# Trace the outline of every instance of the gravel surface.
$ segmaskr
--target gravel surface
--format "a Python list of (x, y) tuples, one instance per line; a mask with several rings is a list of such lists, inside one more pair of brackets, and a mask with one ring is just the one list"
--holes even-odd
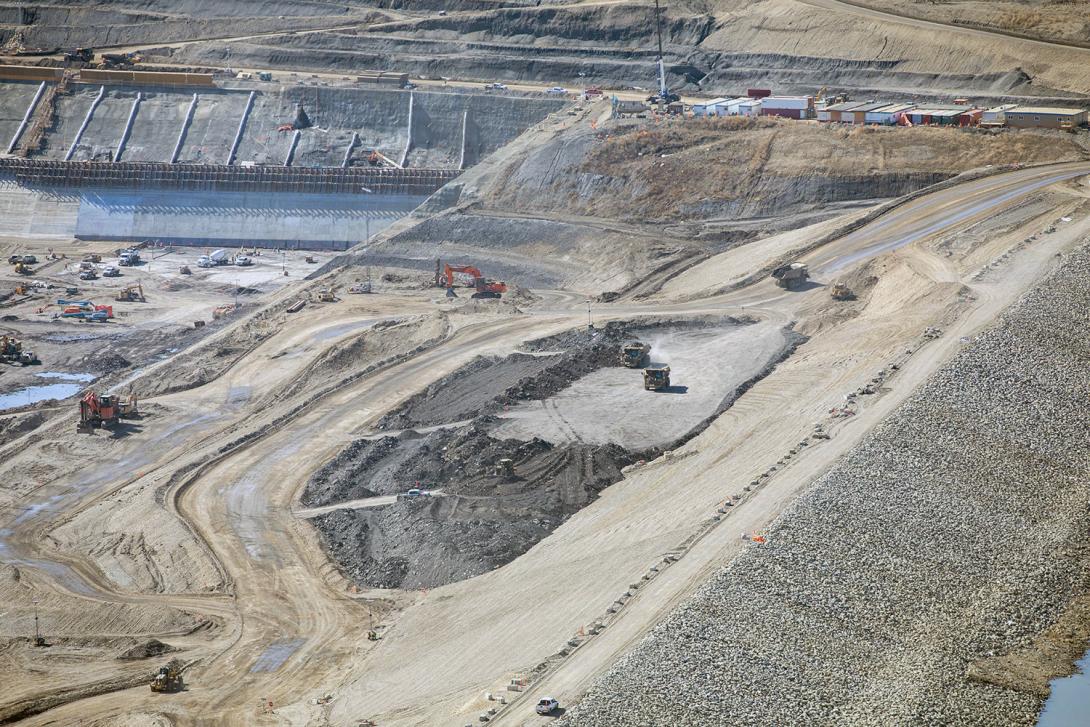
[(1068, 258), (1060, 270), (1005, 313), (999, 324), (976, 338), (793, 505), (767, 533), (767, 543), (753, 545), (672, 614), (593, 686), (583, 701), (559, 722), (563, 726), (769, 724), (1034, 725), (1042, 697), (966, 679), (966, 667), (976, 660), (1027, 647), (1034, 636), (1055, 621), (1077, 589), (1077, 575), (1088, 559), (1090, 455), (1085, 447), (1090, 431), (1087, 325), (1089, 247)]
[[(327, 548), (346, 576), (362, 586), (416, 588), (437, 586), (481, 574), (514, 560), (621, 478), (622, 467), (657, 455), (659, 447), (688, 438), (793, 350), (802, 336), (771, 324), (728, 318), (700, 318), (681, 321), (614, 322), (589, 334), (581, 328), (527, 343), (523, 353), (477, 359), (451, 373), (383, 419), (387, 428), (407, 428), (388, 437), (356, 440), (314, 474), (301, 498), (306, 507), (324, 506), (402, 493), (413, 487), (441, 491), (440, 495), (364, 509), (335, 510), (312, 518)], [(571, 393), (591, 410), (565, 411), (577, 425), (582, 419), (601, 420), (601, 412), (610, 411), (610, 439), (549, 438), (549, 421), (522, 422), (517, 436), (507, 436), (496, 415), (523, 402), (547, 400), (558, 392)], [(680, 367), (690, 385), (699, 382), (699, 392), (656, 393), (643, 391), (641, 371), (620, 367), (619, 344), (639, 336), (653, 345), (652, 354), (672, 355), (684, 348), (694, 365)], [(593, 384), (601, 374), (623, 378), (625, 385), (614, 390)], [(648, 436), (647, 421), (677, 418), (676, 426), (655, 426), (657, 436)], [(514, 476), (497, 475), (497, 462), (512, 459)]]
[(643, 338), (652, 345), (652, 362), (671, 366), (671, 388), (664, 392), (644, 391), (642, 370), (614, 366), (597, 370), (579, 379), (558, 394), (541, 401), (522, 403), (499, 415), (502, 422), (493, 432), (497, 437), (529, 440), (538, 437), (554, 443), (618, 444), (633, 450), (665, 445), (683, 436), (716, 410), (730, 393), (780, 356), (788, 345), (789, 333), (777, 324), (766, 322), (752, 325), (663, 332)]

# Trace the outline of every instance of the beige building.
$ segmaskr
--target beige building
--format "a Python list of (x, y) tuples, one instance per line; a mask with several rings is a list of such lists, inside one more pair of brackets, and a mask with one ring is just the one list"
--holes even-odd
[(1007, 127), (1020, 128), (1038, 128), (1071, 129), (1087, 124), (1088, 114), (1087, 109), (1018, 106), (1005, 111), (1005, 119)]

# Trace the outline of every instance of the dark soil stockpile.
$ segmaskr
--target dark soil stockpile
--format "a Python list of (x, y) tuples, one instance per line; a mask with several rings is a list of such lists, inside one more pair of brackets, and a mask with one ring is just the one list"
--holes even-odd
[[(502, 358), (478, 358), (412, 398), (382, 421), (384, 428), (406, 430), (386, 437), (357, 440), (315, 473), (302, 496), (303, 505), (316, 507), (379, 496), (396, 495), (414, 487), (437, 491), (434, 495), (372, 508), (335, 510), (312, 519), (333, 557), (347, 577), (364, 587), (430, 588), (470, 577), (506, 564), (529, 549), (621, 477), (621, 469), (635, 461), (657, 455), (660, 450), (631, 451), (615, 444), (595, 445), (580, 442), (554, 444), (541, 440), (500, 439), (493, 435), (497, 413), (516, 402), (543, 401), (599, 368), (619, 366), (619, 344), (632, 338), (685, 329), (724, 327), (733, 330), (752, 322), (730, 318), (614, 323), (593, 332), (577, 329), (526, 344), (525, 351)], [(513, 460), (513, 475), (505, 475), (496, 467), (503, 458)], [(428, 432), (413, 431), (412, 427), (432, 427), (454, 424)], [(737, 392), (730, 391), (721, 408), (733, 401)], [(685, 438), (701, 430), (697, 426)]]
[[(314, 519), (335, 559), (351, 580), (376, 587), (430, 587), (471, 577), (505, 564), (525, 552), (566, 519), (597, 497), (601, 490), (621, 478), (621, 469), (637, 457), (617, 446), (598, 447), (583, 445), (558, 448), (541, 441), (496, 440), (487, 433), (487, 421), (457, 429), (435, 432), (422, 439), (405, 441), (392, 438), (376, 442), (357, 493), (394, 494), (416, 485), (439, 488), (444, 495), (401, 501), (390, 507), (361, 510), (339, 510)], [(509, 478), (496, 473), (495, 463), (503, 458), (513, 459), (515, 475)]]

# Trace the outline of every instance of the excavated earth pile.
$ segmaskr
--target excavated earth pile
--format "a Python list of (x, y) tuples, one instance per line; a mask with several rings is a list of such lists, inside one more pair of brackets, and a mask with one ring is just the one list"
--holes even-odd
[[(981, 724), (1034, 725), (1047, 690), (1028, 668), (1041, 635), (1089, 590), (1090, 456), (1085, 446), (1090, 429), (1087, 323), (1090, 247), (1084, 247), (1000, 319), (999, 324), (977, 337), (793, 505), (769, 530), (765, 544), (754, 544), (667, 619), (594, 685), (583, 702), (560, 722), (566, 727), (629, 724), (874, 724), (876, 714), (886, 724)], [(1011, 665), (1006, 670), (986, 668), (993, 661)]]
[[(632, 395), (644, 394), (640, 372), (620, 367), (619, 346), (633, 337), (697, 330), (710, 335), (735, 335), (758, 324), (750, 320), (717, 318), (680, 321), (612, 322), (588, 336), (587, 330), (575, 330), (528, 343), (525, 351), (500, 358), (479, 358), (432, 385), (379, 422), (381, 427), (399, 431), (388, 436), (357, 440), (315, 474), (300, 499), (309, 508), (404, 493), (413, 487), (433, 491), (433, 495), (323, 512), (312, 519), (329, 551), (349, 578), (369, 587), (431, 587), (467, 578), (503, 565), (523, 553), (619, 479), (623, 467), (678, 443), (664, 440), (639, 448), (579, 441), (553, 442), (534, 437), (497, 437), (498, 414), (520, 402), (544, 401), (603, 369), (627, 371)], [(719, 410), (731, 404), (741, 390), (769, 372), (802, 338), (785, 331), (775, 351), (761, 351), (756, 377), (722, 383)], [(502, 459), (512, 460), (511, 475), (496, 468)], [(681, 436), (685, 440), (702, 429), (702, 421)], [(622, 408), (607, 415), (622, 421), (626, 414)]]

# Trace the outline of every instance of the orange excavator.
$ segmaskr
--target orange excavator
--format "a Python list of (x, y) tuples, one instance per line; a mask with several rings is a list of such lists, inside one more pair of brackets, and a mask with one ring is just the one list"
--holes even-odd
[[(444, 264), (437, 258), (436, 265), (436, 287), (444, 287), (452, 291), (455, 286), (455, 273), (470, 275), (472, 282), (468, 286), (476, 289), (471, 297), (479, 299), (484, 298), (498, 299), (503, 293), (507, 292), (507, 286), (505, 282), (486, 279), (480, 269), (473, 266)], [(443, 269), (440, 273), (441, 264)]]
[(125, 400), (118, 396), (105, 394), (99, 395), (92, 390), (88, 390), (80, 401), (80, 421), (76, 431), (83, 433), (92, 433), (95, 427), (111, 428), (119, 423), (120, 418), (136, 416), (138, 409), (136, 397), (131, 395)]

